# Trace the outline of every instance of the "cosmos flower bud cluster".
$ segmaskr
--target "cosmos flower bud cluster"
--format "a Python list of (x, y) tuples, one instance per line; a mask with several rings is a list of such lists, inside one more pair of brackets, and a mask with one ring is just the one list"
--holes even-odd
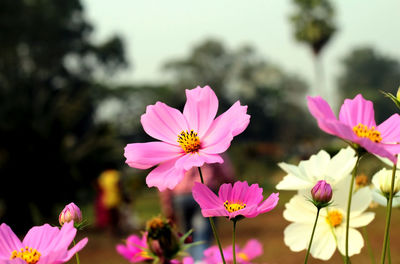
[(312, 200), (315, 205), (319, 208), (322, 208), (328, 206), (332, 198), (332, 189), (330, 184), (329, 184), (324, 180), (319, 180), (315, 186), (311, 189)]

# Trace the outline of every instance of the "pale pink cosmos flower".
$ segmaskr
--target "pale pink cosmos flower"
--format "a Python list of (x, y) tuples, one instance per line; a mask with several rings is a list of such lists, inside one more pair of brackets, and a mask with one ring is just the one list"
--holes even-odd
[(363, 98), (360, 93), (353, 99), (346, 99), (341, 107), (339, 114), (339, 119), (336, 118), (328, 103), (319, 96), (313, 97), (307, 96), (308, 107), (312, 115), (317, 119), (319, 127), (324, 131), (329, 134), (337, 136), (350, 143), (354, 143), (371, 153), (390, 159), (393, 163), (397, 162), (396, 154), (400, 153), (400, 120), (399, 114), (394, 114), (377, 127), (374, 116), (374, 111), (372, 102)]
[[(236, 262), (242, 264), (251, 264), (253, 259), (257, 258), (263, 254), (263, 249), (261, 244), (257, 239), (252, 239), (247, 241), (246, 245), (241, 249), (238, 245), (235, 250), (236, 256)], [(222, 263), (222, 260), (218, 246), (212, 246), (204, 251), (204, 257), (203, 262), (206, 264), (218, 264)], [(223, 249), (224, 257), (227, 263), (233, 263), (233, 255), (232, 244)]]
[(140, 169), (148, 169), (156, 165), (159, 165), (148, 174), (146, 182), (149, 187), (155, 186), (161, 191), (167, 188), (172, 189), (180, 182), (186, 172), (193, 167), (200, 167), (205, 163), (224, 163), (220, 155), (227, 150), (234, 136), (240, 134), (248, 126), (250, 117), (247, 113), (247, 106), (241, 106), (239, 100), (225, 112), (215, 119), (218, 108), (218, 100), (215, 94), (209, 86), (186, 90), (187, 100), (182, 113), (176, 109), (172, 108), (161, 102), (147, 106), (146, 113), (141, 116), (141, 123), (146, 133), (159, 141), (129, 144), (125, 148), (126, 162), (129, 166)]
[(242, 182), (238, 181), (233, 184), (221, 184), (219, 191), (219, 197), (210, 190), (206, 185), (196, 182), (192, 190), (193, 197), (200, 206), (204, 217), (224, 216), (233, 219), (239, 216), (243, 216), (249, 218), (255, 217), (260, 214), (270, 211), (277, 205), (279, 198), (279, 193), (272, 193), (267, 199), (263, 201), (263, 194), (262, 196), (263, 189), (258, 186), (258, 184), (252, 184), (250, 187), (246, 181)]
[(79, 251), (85, 246), (88, 241), (87, 237), (83, 239), (70, 249), (68, 249), (75, 237), (77, 230), (73, 227), (73, 222), (69, 222), (64, 224), (60, 230), (58, 227), (53, 227), (47, 224), (40, 226), (33, 226), (28, 232), (22, 242), (18, 238), (13, 232), (9, 226), (4, 223), (0, 225), (0, 263), (41, 264), (58, 264), (67, 262)]
[(150, 255), (148, 250), (145, 250), (148, 248), (147, 241), (147, 235), (148, 234), (144, 233), (141, 238), (139, 236), (135, 235), (131, 235), (126, 239), (126, 243), (124, 244), (118, 244), (116, 247), (117, 252), (132, 263), (141, 262), (153, 259)]

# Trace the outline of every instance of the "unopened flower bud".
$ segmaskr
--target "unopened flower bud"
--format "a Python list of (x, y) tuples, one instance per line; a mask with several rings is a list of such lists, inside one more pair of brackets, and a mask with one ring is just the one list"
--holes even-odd
[[(381, 190), (382, 193), (388, 196), (391, 190), (392, 172), (393, 171), (384, 168), (379, 171), (374, 175), (373, 180), (374, 185)], [(400, 182), (399, 177), (395, 176), (395, 177), (393, 189), (393, 193), (396, 194), (400, 189)], [(398, 172), (399, 171), (395, 174), (400, 173)]]
[(319, 180), (316, 185), (311, 189), (311, 193), (313, 200), (316, 205), (320, 205), (320, 206), (328, 204), (331, 201), (332, 197), (332, 189), (330, 185), (324, 180)]
[(74, 221), (74, 224), (80, 224), (78, 223), (82, 222), (82, 215), (80, 210), (78, 206), (77, 206), (73, 203), (69, 203), (71, 204), (66, 205), (64, 209), (62, 211), (59, 216), (59, 222), (61, 226), (65, 223), (72, 221)]

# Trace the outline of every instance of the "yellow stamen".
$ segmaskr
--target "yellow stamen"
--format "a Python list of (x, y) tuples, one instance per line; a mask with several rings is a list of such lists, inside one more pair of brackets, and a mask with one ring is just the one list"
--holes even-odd
[(246, 204), (240, 203), (231, 203), (227, 201), (225, 201), (224, 204), (225, 209), (229, 212), (231, 213), (245, 208), (246, 206)]
[(364, 187), (368, 185), (368, 177), (364, 174), (359, 174), (361, 175), (357, 175), (355, 179), (356, 186), (362, 188), (360, 187)]
[(249, 259), (248, 255), (242, 252), (240, 252), (239, 254), (238, 252), (238, 257), (242, 259), (243, 261), (248, 262), (249, 262), (250, 259)]
[(19, 258), (23, 260), (28, 264), (36, 264), (39, 260), (41, 255), (42, 254), (35, 249), (31, 249), (33, 248), (26, 246), (25, 248), (21, 248), (19, 252), (16, 250), (12, 251), (10, 258), (11, 259)]
[(367, 138), (374, 142), (378, 143), (382, 141), (381, 133), (373, 126), (369, 128), (367, 126), (360, 123), (358, 125), (353, 127), (353, 130), (355, 134), (359, 137), (363, 138)]
[(177, 141), (182, 148), (185, 152), (186, 153), (197, 153), (200, 148), (200, 140), (197, 134), (197, 133), (192, 130), (189, 131), (191, 132), (185, 131), (187, 132), (183, 131), (178, 135), (178, 139)]
[(327, 217), (326, 216), (326, 221), (333, 227), (335, 227), (341, 224), (343, 219), (343, 215), (340, 211), (336, 210), (331, 210), (333, 211), (329, 211)]

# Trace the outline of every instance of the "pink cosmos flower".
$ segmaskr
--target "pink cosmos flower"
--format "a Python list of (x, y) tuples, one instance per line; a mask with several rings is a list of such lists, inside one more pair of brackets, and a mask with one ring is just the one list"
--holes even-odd
[(12, 264), (16, 263), (25, 264), (55, 264), (64, 263), (70, 260), (76, 252), (80, 251), (86, 244), (88, 241), (87, 237), (83, 239), (70, 249), (68, 249), (76, 234), (76, 230), (73, 225), (73, 222), (69, 222), (64, 224), (60, 230), (58, 227), (53, 227), (47, 224), (40, 226), (35, 226), (29, 230), (22, 242), (18, 238), (13, 232), (9, 226), (4, 223), (0, 225), (0, 263), (7, 263)]
[(313, 97), (307, 96), (308, 107), (312, 115), (317, 119), (319, 127), (324, 131), (329, 134), (337, 136), (345, 140), (356, 144), (371, 153), (390, 159), (393, 163), (397, 162), (396, 154), (400, 153), (400, 120), (399, 114), (394, 114), (382, 123), (377, 126), (374, 117), (374, 111), (372, 102), (363, 98), (359, 93), (353, 100), (346, 99), (341, 107), (339, 115), (339, 119), (336, 118), (328, 103), (319, 96)]
[(129, 166), (140, 169), (147, 169), (159, 165), (147, 175), (146, 182), (149, 187), (155, 186), (161, 191), (167, 188), (172, 189), (181, 181), (186, 171), (193, 167), (200, 167), (205, 163), (224, 163), (220, 155), (227, 150), (234, 136), (240, 134), (248, 126), (250, 117), (246, 114), (247, 106), (241, 106), (239, 100), (229, 109), (215, 119), (218, 108), (218, 100), (215, 94), (209, 86), (186, 90), (187, 100), (182, 113), (176, 109), (172, 108), (161, 102), (147, 106), (146, 113), (142, 115), (141, 122), (146, 133), (159, 141), (129, 144), (125, 148), (126, 162)]
[(252, 184), (250, 187), (246, 181), (242, 182), (238, 181), (233, 186), (230, 184), (221, 184), (219, 191), (219, 197), (210, 190), (206, 185), (196, 182), (192, 190), (193, 196), (196, 201), (200, 206), (202, 210), (202, 215), (205, 217), (222, 216), (229, 217), (229, 219), (233, 219), (238, 216), (243, 216), (249, 218), (255, 217), (259, 214), (267, 212), (273, 209), (277, 205), (279, 198), (279, 193), (272, 193), (264, 202), (262, 193), (263, 189), (258, 186), (258, 184)]
[(148, 251), (144, 250), (148, 248), (147, 243), (147, 235), (148, 234), (144, 233), (141, 239), (139, 236), (135, 235), (130, 235), (126, 240), (126, 245), (120, 244), (119, 243), (116, 247), (117, 252), (132, 263), (141, 262), (153, 259), (150, 255)]
[[(237, 246), (236, 247), (236, 262), (242, 264), (251, 264), (251, 260), (252, 260), (263, 254), (263, 249), (261, 243), (255, 239), (250, 239), (246, 244), (243, 249)], [(203, 262), (206, 264), (218, 264), (222, 263), (222, 259), (219, 250), (218, 246), (212, 246), (204, 251), (204, 257)], [(224, 257), (227, 263), (233, 263), (233, 256), (232, 245), (231, 245), (223, 249)]]

